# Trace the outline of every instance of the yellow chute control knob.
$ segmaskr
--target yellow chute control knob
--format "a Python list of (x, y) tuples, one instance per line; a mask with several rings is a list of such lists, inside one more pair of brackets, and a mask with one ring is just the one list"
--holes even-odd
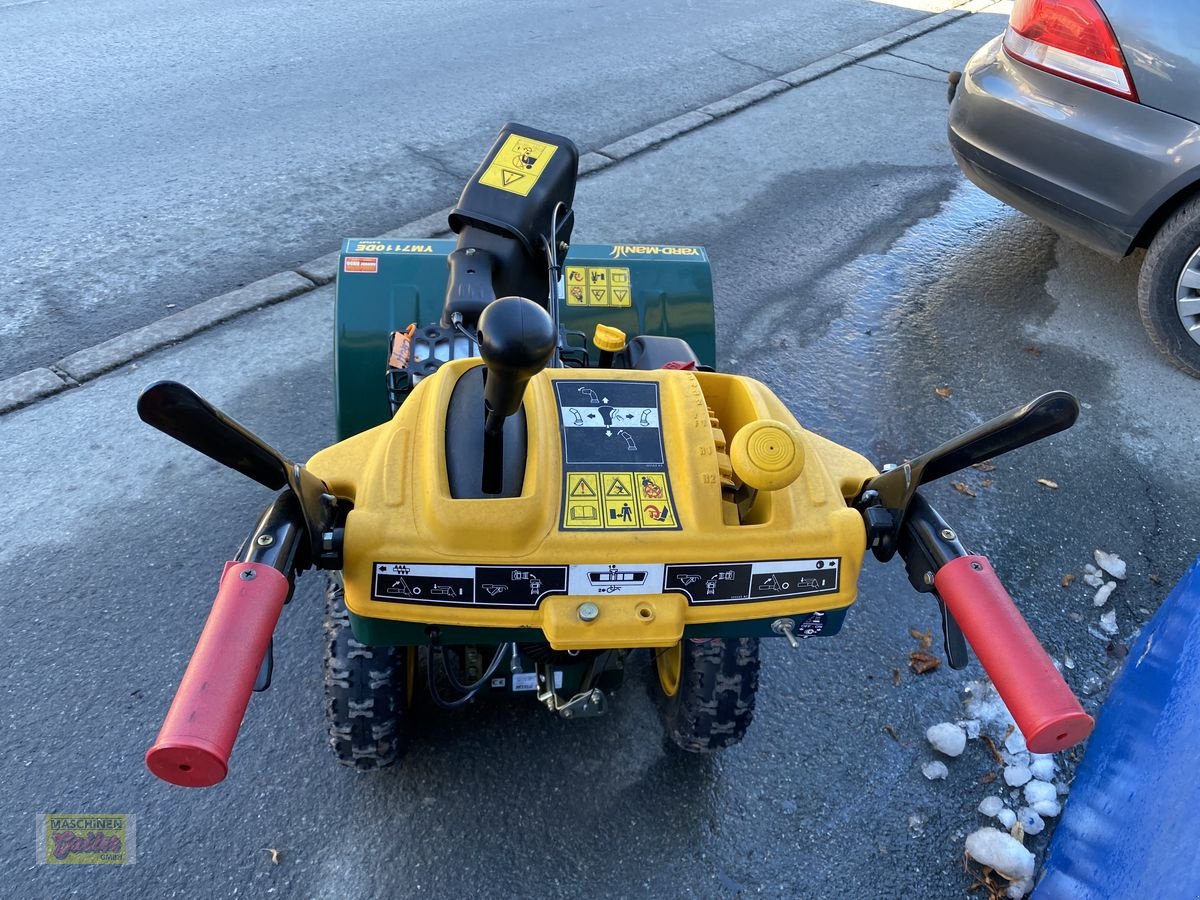
[(798, 434), (783, 423), (769, 419), (759, 419), (739, 428), (730, 445), (730, 462), (737, 477), (751, 488), (768, 491), (780, 490), (793, 483), (803, 471), (805, 459), (804, 447)]

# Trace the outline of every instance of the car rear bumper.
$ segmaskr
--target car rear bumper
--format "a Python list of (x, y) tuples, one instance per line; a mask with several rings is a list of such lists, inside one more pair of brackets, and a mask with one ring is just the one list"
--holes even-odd
[(968, 63), (950, 101), (949, 140), (961, 169), (976, 185), (1010, 205), (1099, 251), (1119, 256), (1130, 251), (1147, 220), (1166, 202), (1200, 177), (1200, 126), (1169, 114), (1092, 89), (1024, 65), (1008, 57), (998, 37), (978, 50)]

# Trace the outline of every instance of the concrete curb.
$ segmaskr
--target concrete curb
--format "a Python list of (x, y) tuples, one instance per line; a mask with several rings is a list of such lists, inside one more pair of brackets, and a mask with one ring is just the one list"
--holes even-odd
[[(110, 371), (166, 345), (176, 343), (240, 315), (291, 298), (332, 282), (336, 276), (340, 250), (332, 252), (218, 297), (200, 303), (158, 321), (71, 354), (51, 366), (32, 369), (0, 382), (0, 415), (31, 404)], [(736, 93), (647, 128), (580, 157), (579, 176), (585, 177), (793, 88), (799, 87), (995, 5), (999, 0), (961, 0), (952, 9), (926, 17), (851, 48), (826, 56), (798, 69), (769, 78)], [(439, 237), (450, 233), (447, 221), (451, 209), (446, 207), (377, 237), (381, 240)]]
[(0, 414), (31, 403), (64, 390), (72, 385), (48, 368), (37, 368), (17, 375), (0, 382)]
[(78, 383), (90, 380), (127, 362), (168, 344), (176, 342), (246, 312), (277, 303), (313, 289), (316, 283), (292, 271), (286, 271), (266, 278), (234, 291), (203, 302), (157, 321), (66, 357), (55, 366)]

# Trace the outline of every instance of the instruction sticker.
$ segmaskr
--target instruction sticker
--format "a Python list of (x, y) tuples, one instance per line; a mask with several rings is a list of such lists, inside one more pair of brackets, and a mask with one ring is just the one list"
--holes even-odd
[[(687, 564), (639, 563), (599, 563), (546, 566), (447, 565), (387, 562), (374, 562), (372, 598), (376, 601), (474, 607), (537, 609), (545, 598), (559, 593), (574, 596), (633, 595), (676, 593), (686, 595), (689, 605), (700, 605), (778, 600), (839, 592), (840, 558), (827, 558)], [(807, 636), (822, 633), (825, 613), (815, 612), (797, 626), (797, 634)]]
[(630, 270), (624, 267), (566, 266), (565, 273), (567, 306), (576, 306), (631, 307), (632, 290)]
[(479, 179), (478, 183), (522, 196), (528, 196), (558, 146), (533, 140), (513, 133), (507, 139)]
[(546, 595), (565, 592), (567, 577), (567, 566), (490, 566), (375, 563), (372, 597), (376, 601), (501, 608), (536, 608)]
[(563, 379), (555, 381), (563, 448), (563, 498), (560, 525), (561, 530), (616, 530), (677, 529), (681, 528), (672, 499), (661, 430), (658, 383), (634, 381), (583, 381)]
[(840, 557), (729, 563), (708, 563), (689, 565), (674, 564), (667, 566), (664, 590), (674, 590), (686, 594), (690, 605), (763, 601), (795, 597), (838, 593), (840, 585)]

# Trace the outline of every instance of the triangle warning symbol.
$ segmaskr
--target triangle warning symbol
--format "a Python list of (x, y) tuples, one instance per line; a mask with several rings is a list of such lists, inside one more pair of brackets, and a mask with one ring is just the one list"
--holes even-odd
[(503, 185), (507, 186), (526, 176), (522, 173), (506, 169), (502, 169), (502, 181)]
[(570, 496), (575, 497), (583, 496), (586, 497), (595, 497), (595, 492), (591, 486), (581, 477), (572, 489)]

